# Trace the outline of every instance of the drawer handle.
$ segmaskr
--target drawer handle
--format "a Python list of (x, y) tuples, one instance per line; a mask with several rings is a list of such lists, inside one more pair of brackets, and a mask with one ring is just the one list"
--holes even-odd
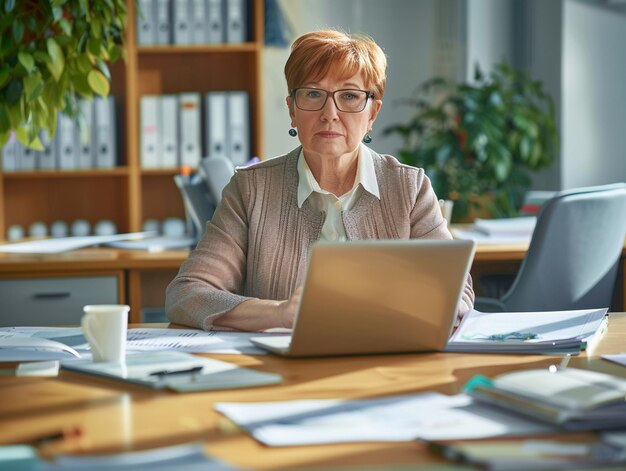
[(71, 292), (52, 292), (48, 293), (36, 293), (32, 296), (36, 299), (56, 299), (67, 298), (71, 296)]

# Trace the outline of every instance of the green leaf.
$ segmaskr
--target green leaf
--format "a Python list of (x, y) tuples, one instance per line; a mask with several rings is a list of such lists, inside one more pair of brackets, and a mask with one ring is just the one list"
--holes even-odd
[(92, 35), (89, 40), (88, 42), (88, 46), (87, 47), (89, 52), (95, 56), (99, 57), (101, 55), (102, 47), (102, 42), (100, 37), (98, 36)]
[(11, 12), (14, 9), (15, 5), (15, 0), (5, 0), (4, 5), (4, 11), (7, 13)]
[(16, 19), (13, 23), (13, 37), (16, 43), (21, 43), (23, 38), (24, 32), (24, 25), (20, 20)]
[(26, 96), (26, 100), (30, 102), (34, 100), (42, 93), (43, 89), (43, 84), (41, 75), (38, 71), (34, 74), (32, 74), (24, 78), (24, 91)]
[[(55, 22), (58, 22), (63, 16), (63, 9), (59, 6), (55, 6), (52, 8), (52, 12), (53, 16)], [(58, 4), (59, 4), (59, 2), (55, 2)]]
[(108, 96), (110, 89), (110, 85), (107, 79), (99, 70), (93, 70), (89, 72), (87, 78), (88, 82), (92, 90), (96, 93), (102, 96)]
[(0, 106), (0, 132), (5, 133), (10, 129), (10, 117), (5, 105), (3, 104), (1, 105)]
[(23, 88), (22, 82), (17, 78), (13, 78), (9, 83), (6, 90), (6, 100), (9, 105), (13, 105), (17, 103), (21, 99)]
[(51, 60), (48, 64), (48, 68), (55, 79), (58, 82), (63, 72), (65, 65), (65, 61), (62, 50), (57, 43), (53, 38), (47, 38), (47, 48), (49, 56)]
[(58, 23), (63, 32), (68, 36), (71, 36), (72, 31), (72, 27), (70, 23), (64, 18), (62, 18)]
[(29, 74), (32, 72), (35, 66), (35, 62), (34, 61), (33, 56), (26, 52), (22, 51), (18, 52), (18, 59), (19, 61)]
[(104, 61), (100, 59), (96, 59), (96, 63), (98, 68), (106, 78), (110, 81), (112, 80), (111, 75), (108, 67), (105, 61)]
[(5, 63), (5, 64), (0, 65), (0, 87), (1, 89), (8, 80), (10, 75), (10, 69), (9, 65)]

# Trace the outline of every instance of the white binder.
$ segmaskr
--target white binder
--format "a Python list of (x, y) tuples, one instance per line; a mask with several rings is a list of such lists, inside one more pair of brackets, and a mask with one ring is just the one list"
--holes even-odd
[(200, 138), (201, 132), (200, 103), (200, 93), (184, 93), (179, 95), (180, 125), (180, 147), (181, 165), (186, 165), (193, 168), (197, 167), (201, 157), (201, 142)]
[(159, 139), (160, 132), (159, 123), (159, 105), (160, 97), (156, 96), (145, 95), (140, 98), (140, 163), (143, 168), (157, 168), (161, 166)]
[(36, 165), (38, 158), (38, 151), (18, 143), (22, 148), (20, 158), (20, 169), (26, 171), (32, 171), (36, 169)]
[(136, 13), (137, 21), (137, 45), (152, 45), (156, 43), (155, 5), (153, 0), (138, 0), (137, 4), (138, 8)]
[(95, 140), (95, 163), (97, 168), (111, 168), (115, 167), (117, 160), (116, 135), (115, 103), (112, 95), (106, 98), (96, 97), (94, 101), (95, 115), (95, 130), (94, 134)]
[(84, 128), (78, 127), (78, 168), (94, 168), (94, 102), (94, 100), (79, 100), (79, 111), (84, 124)]
[(227, 112), (227, 92), (212, 91), (214, 92), (208, 92), (205, 96), (205, 134), (207, 155), (211, 157), (227, 157), (228, 142), (227, 125), (228, 121)]
[(76, 132), (76, 124), (73, 118), (68, 116), (63, 113), (59, 113), (57, 125), (58, 145), (58, 156), (59, 168), (64, 170), (77, 168), (78, 158)]
[(228, 111), (230, 136), (229, 137), (229, 149), (228, 153), (235, 166), (243, 165), (251, 159), (249, 141), (250, 141), (249, 130), (249, 100), (247, 91), (235, 91), (228, 94)]
[(241, 43), (246, 41), (247, 37), (247, 5), (246, 0), (226, 0), (226, 43)]
[(156, 2), (155, 9), (156, 26), (155, 39), (155, 44), (171, 44), (171, 36), (172, 26), (171, 21), (172, 17), (170, 5), (170, 0), (152, 0)]
[(160, 143), (161, 159), (160, 163), (162, 167), (175, 167), (179, 165), (178, 122), (178, 96), (174, 95), (165, 95), (160, 97), (159, 103), (160, 107), (159, 113), (160, 119)]
[(50, 138), (49, 134), (46, 130), (42, 130), (40, 137), (44, 150), (38, 153), (38, 161), (37, 165), (40, 170), (51, 170), (57, 168), (57, 140), (58, 132), (54, 138)]
[(2, 168), (4, 172), (13, 172), (19, 169), (19, 155), (21, 151), (21, 147), (16, 137), (14, 132), (11, 132), (9, 139), (2, 149)]
[(206, 44), (207, 40), (208, 21), (207, 14), (207, 7), (206, 0), (191, 0), (191, 12), (190, 10), (191, 19), (190, 23), (191, 27), (191, 42), (195, 44)]
[(190, 5), (189, 0), (172, 0), (172, 11), (174, 20), (173, 27), (173, 43), (178, 44), (191, 44), (192, 40), (191, 34), (190, 13)]
[(223, 0), (208, 0), (207, 19), (207, 43), (221, 43), (225, 42), (224, 31), (224, 5)]

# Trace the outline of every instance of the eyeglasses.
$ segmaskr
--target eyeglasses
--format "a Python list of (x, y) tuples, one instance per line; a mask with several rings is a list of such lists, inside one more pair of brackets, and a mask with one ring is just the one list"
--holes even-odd
[(344, 89), (331, 92), (326, 90), (314, 88), (296, 88), (291, 91), (291, 94), (294, 99), (296, 107), (304, 111), (318, 111), (323, 109), (327, 101), (329, 96), (332, 97), (336, 107), (339, 111), (350, 113), (357, 113), (362, 112), (365, 108), (369, 99), (374, 97), (373, 93), (361, 90), (353, 89)]

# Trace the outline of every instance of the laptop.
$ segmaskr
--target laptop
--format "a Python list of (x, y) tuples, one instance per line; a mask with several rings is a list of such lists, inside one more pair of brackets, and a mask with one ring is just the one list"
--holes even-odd
[(364, 241), (334, 242), (320, 241), (312, 246), (302, 294), (291, 335), (262, 335), (249, 339), (257, 346), (283, 356), (292, 357), (309, 357), (366, 354), (438, 351), (444, 348), (452, 331), (465, 282), (473, 259), (475, 242), (468, 240), (368, 240)]

